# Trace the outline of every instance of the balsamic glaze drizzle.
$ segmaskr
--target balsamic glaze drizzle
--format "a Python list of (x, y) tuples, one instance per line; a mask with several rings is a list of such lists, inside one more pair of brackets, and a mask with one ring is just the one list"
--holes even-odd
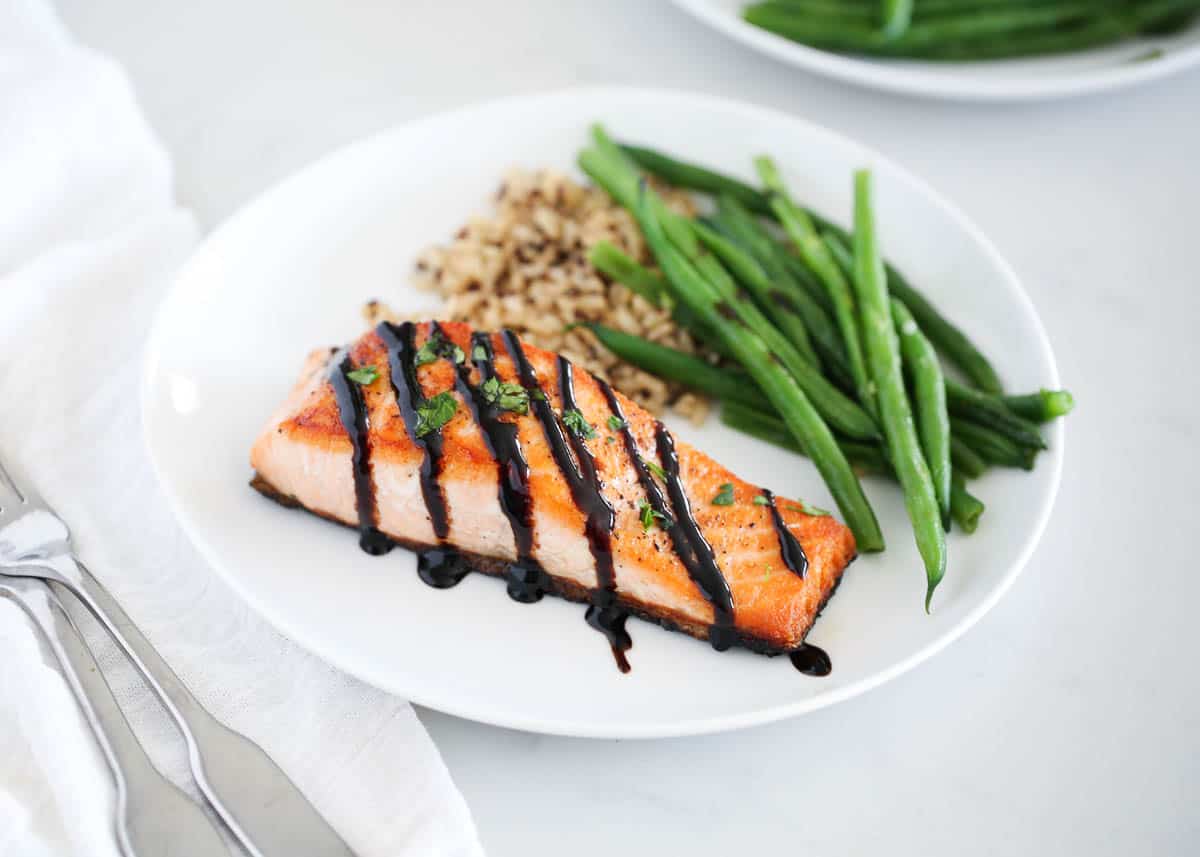
[(802, 579), (806, 576), (808, 565), (808, 560), (801, 544), (784, 522), (775, 502), (773, 492), (763, 488), (763, 494), (768, 502), (774, 526), (779, 539), (781, 552), (784, 564), (794, 573)]
[[(530, 407), (539, 421), (553, 457), (568, 486), (575, 504), (585, 515), (585, 533), (594, 559), (599, 588), (605, 591), (615, 589), (611, 537), (615, 522), (615, 513), (602, 494), (594, 458), (582, 439), (573, 432), (565, 432), (549, 401), (544, 397), (531, 398)], [(503, 341), (517, 369), (520, 384), (529, 390), (541, 390), (536, 373), (528, 361), (517, 336), (507, 329), (502, 334)], [(558, 357), (558, 367), (560, 392), (564, 411), (576, 408), (571, 364), (564, 357)], [(568, 452), (567, 434), (577, 459)]]
[(832, 664), (829, 655), (822, 649), (812, 644), (803, 643), (800, 647), (789, 654), (789, 658), (796, 669), (807, 676), (822, 677), (829, 675), (832, 669)]
[[(624, 627), (629, 613), (616, 603), (616, 584), (612, 545), (612, 533), (615, 526), (615, 513), (601, 493), (602, 486), (594, 457), (581, 436), (573, 431), (568, 434), (583, 478), (571, 484), (576, 503), (587, 512), (585, 531), (595, 563), (597, 586), (590, 596), (590, 602), (585, 618), (589, 625), (604, 634), (608, 640), (617, 666), (624, 673), (631, 669), (625, 653), (632, 647), (632, 640)], [(568, 359), (560, 355), (557, 359), (559, 390), (563, 413), (578, 409), (574, 388), (573, 367)]]
[(618, 669), (623, 673), (628, 673), (631, 668), (625, 653), (632, 647), (632, 640), (625, 627), (629, 614), (626, 609), (613, 602), (603, 607), (598, 601), (605, 596), (612, 597), (610, 593), (598, 592), (586, 611), (585, 618), (589, 626), (605, 635), (609, 642)]
[[(591, 604), (586, 615), (588, 623), (608, 637), (619, 668), (624, 672), (630, 667), (623, 653), (633, 644), (624, 629), (624, 610), (616, 606), (614, 569), (612, 551), (612, 532), (615, 525), (615, 513), (603, 496), (594, 458), (581, 437), (574, 432), (566, 432), (547, 398), (531, 396), (530, 407), (539, 421), (553, 458), (569, 488), (575, 505), (585, 516), (584, 530), (594, 562), (598, 588), (591, 594)], [(536, 373), (526, 356), (517, 335), (506, 329), (501, 337), (517, 370), (519, 382), (528, 390), (541, 390)], [(563, 412), (577, 408), (571, 363), (560, 355), (556, 364)]]
[(471, 569), (455, 550), (441, 546), (420, 550), (417, 555), (418, 565), (418, 575), (423, 582), (432, 587), (440, 589), (447, 589), (457, 585), (470, 573)]
[(381, 555), (391, 551), (392, 543), (377, 527), (378, 522), (371, 468), (368, 434), (369, 426), (362, 390), (348, 375), (357, 368), (347, 352), (339, 362), (335, 356), (329, 375), (341, 422), (352, 444), (352, 464), (361, 548), (370, 555)]
[(710, 643), (717, 651), (724, 651), (736, 641), (732, 593), (728, 583), (717, 564), (713, 550), (703, 535), (693, 515), (679, 475), (679, 463), (672, 437), (661, 422), (656, 422), (656, 442), (663, 469), (667, 476), (668, 494), (676, 513), (675, 524), (683, 529), (694, 550), (695, 563), (687, 569), (704, 597), (714, 605), (714, 621), (709, 634)]
[(533, 533), (532, 516), (532, 500), (529, 488), (529, 469), (518, 438), (518, 429), (516, 423), (500, 419), (500, 410), (486, 400), (481, 391), (482, 383), (495, 376), (494, 355), (490, 335), (477, 332), (472, 334), (470, 351), (480, 377), (480, 386), (471, 385), (469, 378), (469, 369), (465, 363), (458, 367), (456, 387), (468, 405), (476, 422), (480, 426), (489, 451), (499, 466), (499, 502), (512, 530), (517, 559), (507, 567), (506, 576), (508, 594), (515, 600), (528, 603), (539, 601), (550, 586), (549, 577), (532, 558)]
[(677, 556), (706, 599), (714, 604), (714, 622), (709, 635), (710, 644), (720, 652), (734, 643), (732, 594), (716, 563), (711, 547), (700, 532), (678, 479), (678, 461), (675, 456), (673, 441), (661, 423), (656, 423), (656, 441), (667, 477), (667, 486), (675, 512), (669, 507), (660, 486), (647, 467), (622, 407), (610, 385), (596, 379), (613, 415), (620, 421), (620, 431), (626, 452), (636, 472), (650, 507), (667, 523), (665, 527)]
[[(417, 409), (427, 400), (417, 378), (415, 334), (415, 325), (409, 320), (397, 326), (385, 321), (378, 326), (377, 331), (388, 350), (391, 382), (399, 409), (409, 436), (417, 446), (423, 450), (424, 456), (419, 475), (423, 499), (435, 537), (439, 543), (444, 542), (449, 532), (449, 515), (440, 477), (442, 465), (443, 437), (437, 430), (418, 437), (416, 430), (419, 420)], [(434, 337), (439, 330), (435, 321), (429, 335)]]
[[(602, 485), (594, 457), (581, 436), (571, 430), (569, 438), (579, 466), (580, 478), (576, 479), (568, 476), (576, 502), (587, 516), (585, 530), (596, 565), (597, 589), (606, 592), (615, 592), (616, 585), (612, 549), (612, 533), (615, 526), (615, 512), (602, 495)], [(578, 410), (574, 389), (573, 366), (567, 358), (559, 355), (557, 362), (560, 398), (563, 412)], [(548, 405), (539, 401), (538, 405)]]

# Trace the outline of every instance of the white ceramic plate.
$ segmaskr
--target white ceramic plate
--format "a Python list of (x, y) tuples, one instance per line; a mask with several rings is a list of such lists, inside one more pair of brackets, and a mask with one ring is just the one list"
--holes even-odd
[[(679, 6), (712, 27), (754, 49), (813, 72), (881, 90), (961, 100), (998, 101), (1029, 100), (1097, 93), (1163, 77), (1200, 62), (1200, 23), (1169, 37), (1133, 40), (1109, 47), (1059, 56), (974, 63), (956, 63), (871, 59), (839, 55), (802, 45), (744, 22), (739, 14), (750, 0), (673, 0)], [(1152, 60), (1144, 58), (1155, 48), (1163, 53)]]
[[(417, 251), (450, 235), (473, 212), (485, 210), (508, 165), (570, 169), (593, 121), (602, 120), (620, 138), (643, 141), (749, 178), (750, 156), (767, 150), (777, 157), (791, 186), (811, 205), (844, 221), (849, 215), (852, 169), (870, 165), (877, 173), (878, 218), (886, 253), (992, 353), (1013, 390), (1059, 384), (1052, 354), (1032, 305), (1009, 268), (971, 223), (916, 179), (868, 149), (809, 122), (759, 108), (687, 94), (605, 88), (497, 101), (398, 127), (334, 153), (264, 194), (214, 232), (184, 267), (158, 316), (147, 346), (143, 395), (145, 431), (151, 458), (182, 523), (211, 563), (243, 597), (286, 635), (346, 671), (419, 703), (465, 717), (521, 729), (582, 736), (666, 736), (722, 730), (795, 715), (853, 696), (910, 668), (956, 638), (998, 600), (1027, 560), (1046, 522), (1060, 475), (1062, 427), (1048, 430), (1052, 448), (1033, 473), (995, 472), (976, 484), (989, 509), (973, 537), (950, 536), (951, 565), (930, 617), (923, 612), (924, 577), (897, 489), (883, 482), (867, 485), (891, 548), (856, 561), (810, 638), (833, 656), (833, 674), (821, 679), (802, 676), (787, 661), (738, 651), (716, 654), (701, 642), (633, 619), (632, 674), (619, 674), (603, 639), (584, 624), (583, 607), (551, 598), (532, 606), (511, 602), (499, 580), (472, 575), (453, 591), (432, 590), (418, 580), (412, 555), (401, 550), (377, 559), (360, 552), (354, 532), (270, 503), (248, 487), (248, 451), (258, 430), (285, 395), (310, 347), (347, 341), (361, 332), (360, 305), (378, 296), (406, 307), (434, 305), (407, 284)], [(701, 430), (675, 419), (671, 428), (751, 480), (832, 509), (832, 501), (808, 461), (722, 428), (713, 419)]]

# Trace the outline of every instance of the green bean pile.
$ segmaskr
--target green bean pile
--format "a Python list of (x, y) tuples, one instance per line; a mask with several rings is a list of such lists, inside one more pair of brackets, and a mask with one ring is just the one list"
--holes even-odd
[(932, 60), (970, 61), (1060, 53), (1087, 49), (1142, 35), (1161, 35), (1187, 27), (1200, 10), (1200, 0), (770, 0), (745, 7), (742, 14), (747, 22), (778, 35), (820, 49), (844, 53)]
[[(762, 189), (644, 147), (616, 144), (600, 126), (593, 127), (593, 142), (579, 154), (580, 168), (636, 218), (660, 270), (650, 270), (605, 241), (593, 246), (588, 258), (598, 271), (672, 314), (673, 319), (722, 358), (717, 364), (599, 324), (588, 324), (602, 344), (623, 361), (720, 401), (725, 425), (812, 458), (863, 552), (883, 551), (885, 540), (858, 476), (870, 473), (894, 479), (901, 487), (926, 576), (926, 611), (947, 567), (946, 533), (953, 523), (966, 533), (975, 532), (985, 508), (966, 486), (992, 466), (1032, 469), (1037, 453), (1047, 447), (1038, 425), (1069, 413), (1075, 402), (1066, 390), (1006, 395), (995, 369), (973, 342), (882, 257), (875, 226), (872, 178), (867, 170), (854, 174), (854, 231), (847, 231), (794, 201), (769, 157), (755, 159)], [(672, 212), (645, 182), (644, 172), (674, 186), (713, 195), (715, 213), (694, 219)]]

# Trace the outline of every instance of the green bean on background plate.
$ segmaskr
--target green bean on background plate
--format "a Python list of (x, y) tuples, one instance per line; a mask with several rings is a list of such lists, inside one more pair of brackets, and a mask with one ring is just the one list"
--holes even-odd
[(1200, 0), (953, 0), (929, 0), (914, 2), (907, 18), (899, 0), (883, 0), (866, 6), (849, 0), (834, 5), (815, 0), (770, 0), (746, 6), (741, 14), (747, 22), (785, 38), (820, 49), (846, 53), (931, 60), (970, 61), (1069, 52), (1114, 42), (1143, 33), (1182, 27), (1200, 11)]

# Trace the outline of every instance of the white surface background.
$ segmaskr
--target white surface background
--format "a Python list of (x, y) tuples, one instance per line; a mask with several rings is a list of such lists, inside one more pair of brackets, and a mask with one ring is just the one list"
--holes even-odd
[(1196, 854), (1200, 847), (1200, 675), (1192, 631), (1200, 584), (1193, 548), (1197, 525), (1200, 284), (1195, 263), (1200, 203), (1200, 72), (1115, 96), (1026, 107), (971, 107), (878, 95), (819, 80), (728, 43), (671, 7), (652, 2), (352, 3), (311, 0), (161, 4), (145, 0), (59, 0), (65, 20), (80, 38), (126, 64), (151, 120), (176, 160), (181, 199), (209, 229), (258, 191), (339, 144), (406, 119), (489, 97), (587, 83), (648, 84), (704, 91), (780, 107), (870, 142), (954, 200), (991, 236), (1020, 273), (1050, 332), (1064, 378), (1081, 404), (1071, 419), (1063, 485), (1051, 527), (1026, 572), (996, 610), (951, 649), (881, 690), (797, 720), (722, 736), (647, 742), (565, 740), (498, 730), (426, 711), (421, 713), (474, 813), (492, 856), (674, 852), (721, 855), (779, 850), (791, 854)]

